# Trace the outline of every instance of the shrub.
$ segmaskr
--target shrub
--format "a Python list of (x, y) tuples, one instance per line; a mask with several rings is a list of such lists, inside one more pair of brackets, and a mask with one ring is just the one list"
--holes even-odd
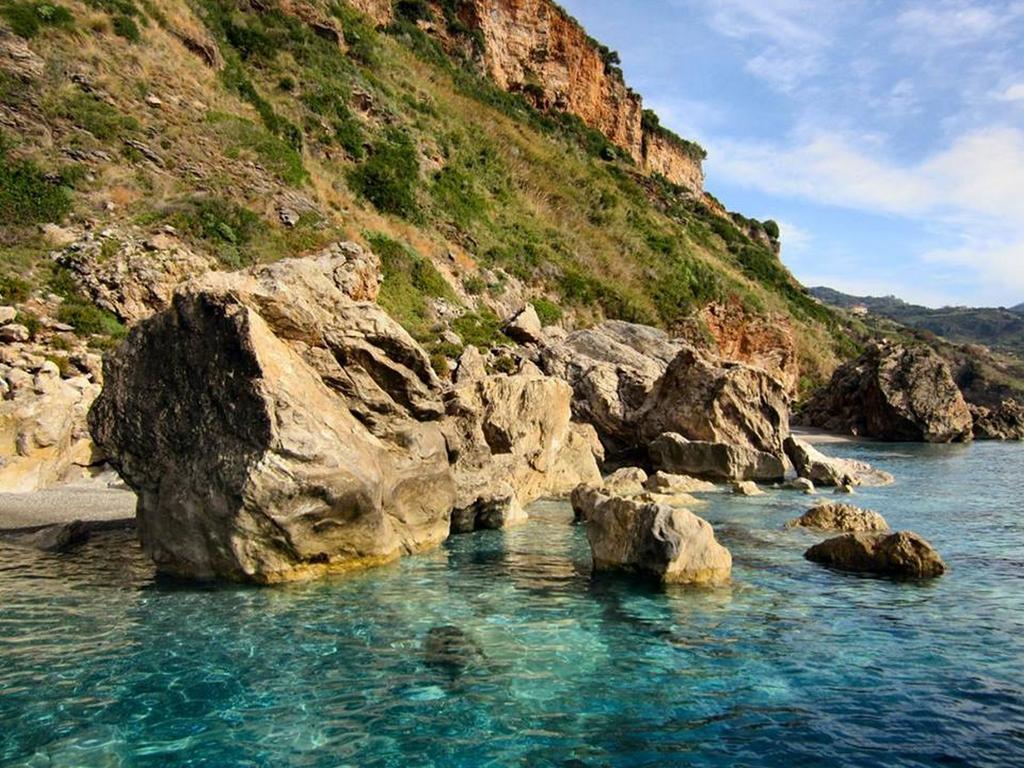
[(126, 333), (126, 329), (114, 315), (82, 300), (67, 300), (59, 307), (57, 319), (61, 322), (66, 323), (74, 328), (76, 334), (84, 336), (96, 334), (117, 338), (123, 337)]
[(44, 27), (65, 28), (72, 28), (74, 19), (70, 11), (61, 5), (47, 2), (9, 2), (0, 7), (0, 13), (7, 21), (14, 33), (24, 38), (29, 39), (35, 37)]
[(115, 108), (106, 102), (92, 95), (76, 91), (66, 96), (56, 107), (57, 115), (69, 120), (101, 141), (110, 141), (138, 131), (140, 127), (138, 122), (133, 118), (122, 114)]
[(416, 22), (421, 20), (428, 21), (432, 19), (432, 14), (426, 0), (397, 0), (394, 9), (397, 17), (412, 22)]
[(452, 289), (429, 260), (422, 257), (407, 246), (382, 234), (369, 234), (367, 238), (372, 248), (381, 260), (383, 280), (377, 302), (419, 341), (431, 339), (429, 298), (443, 298), (456, 301)]
[(777, 222), (773, 220), (765, 220), (762, 225), (764, 230), (772, 240), (777, 240), (780, 238), (780, 228)]
[(112, 26), (113, 31), (119, 36), (131, 42), (138, 42), (141, 38), (141, 34), (138, 26), (134, 20), (129, 16), (124, 14), (118, 14), (113, 17)]
[(29, 297), (31, 290), (29, 283), (18, 276), (12, 275), (0, 275), (0, 301), (6, 304), (16, 303), (25, 301)]
[(411, 219), (416, 218), (417, 212), (416, 186), (419, 180), (419, 166), (416, 149), (410, 137), (398, 129), (390, 129), (383, 140), (377, 143), (369, 159), (350, 173), (350, 180), (355, 190), (374, 205), (378, 210)]
[(28, 330), (31, 340), (36, 338), (42, 326), (40, 320), (37, 315), (29, 311), (20, 311), (16, 313), (15, 322), (23, 326)]
[(60, 220), (71, 210), (71, 191), (62, 177), (55, 179), (46, 175), (39, 167), (29, 160), (11, 158), (5, 138), (0, 133), (0, 224), (16, 226), (44, 222), (55, 222)]
[(242, 151), (250, 151), (257, 155), (262, 164), (287, 184), (299, 186), (305, 182), (308, 176), (300, 154), (292, 145), (248, 120), (224, 113), (212, 112), (207, 115), (207, 120), (227, 144), (226, 153), (229, 157), (238, 157)]
[(544, 297), (538, 297), (531, 300), (541, 322), (545, 326), (554, 325), (561, 321), (564, 314), (563, 310), (555, 303)]
[(269, 228), (267, 224), (258, 214), (233, 202), (217, 198), (199, 198), (187, 202), (183, 207), (171, 213), (168, 219), (175, 227), (209, 246), (223, 265), (236, 269), (254, 263), (255, 259), (250, 248), (257, 240), (265, 239)]
[(452, 328), (462, 339), (465, 344), (475, 346), (483, 349), (498, 345), (508, 345), (513, 342), (501, 331), (502, 323), (495, 313), (487, 308), (483, 308), (478, 311), (466, 313), (452, 322)]

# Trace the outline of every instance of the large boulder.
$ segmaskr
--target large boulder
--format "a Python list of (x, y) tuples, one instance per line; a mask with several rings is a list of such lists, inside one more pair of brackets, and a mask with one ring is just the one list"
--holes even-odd
[(849, 485), (860, 485), (879, 486), (891, 484), (894, 480), (891, 474), (874, 468), (865, 462), (854, 460), (828, 457), (808, 443), (791, 436), (784, 441), (785, 452), (792, 463), (799, 477), (806, 479), (819, 486), (839, 487)]
[(573, 412), (577, 420), (594, 425), (605, 446), (614, 453), (633, 450), (638, 443), (637, 426), (639, 418), (655, 385), (683, 345), (660, 330), (647, 326), (617, 321), (607, 321), (593, 328), (576, 331), (561, 339), (554, 339), (542, 346), (538, 354), (538, 362), (544, 371), (568, 382), (573, 390)]
[(241, 273), (209, 273), (181, 287), (170, 308), (138, 324), (105, 363), (105, 387), (89, 415), (93, 437), (138, 497), (139, 538), (161, 571), (192, 578), (220, 577), (270, 583), (380, 563), (436, 545), (447, 536), (456, 488), (439, 419), (444, 412), (440, 384), (423, 349), (376, 305), (353, 300), (345, 291), (344, 265), (335, 254), (318, 259), (293, 259)]
[(882, 532), (859, 532), (844, 534), (811, 547), (804, 555), (808, 560), (842, 570), (912, 578), (926, 578), (938, 576), (945, 572), (946, 567), (940, 556), (928, 542), (916, 534), (909, 532), (888, 533)]
[(889, 530), (888, 524), (880, 514), (874, 511), (861, 509), (854, 506), (840, 503), (822, 503), (808, 511), (798, 518), (787, 523), (787, 527), (800, 527), (821, 530), (831, 530), (847, 532), (880, 532)]
[(565, 382), (541, 374), (528, 363), (516, 374), (488, 375), (478, 368), (476, 375), (460, 374), (446, 404), (448, 417), (443, 425), (455, 473), (458, 490), (451, 531), (459, 532), (512, 525), (527, 519), (521, 508), (544, 496), (565, 496), (581, 483), (600, 482), (600, 474), (587, 433), (571, 422), (571, 390)]
[(691, 441), (679, 434), (666, 433), (653, 440), (648, 447), (650, 457), (656, 468), (665, 472), (719, 480), (736, 480), (779, 481), (785, 476), (785, 466), (781, 459), (774, 455), (747, 447), (701, 441)]
[(801, 422), (810, 426), (892, 441), (932, 442), (936, 443), (972, 440), (973, 419), (966, 403), (952, 376), (948, 363), (934, 351), (926, 347), (910, 347), (889, 343), (870, 345), (861, 357), (836, 369), (829, 385), (814, 396), (801, 414)]
[(644, 443), (666, 433), (678, 433), (694, 441), (729, 444), (783, 457), (783, 440), (789, 430), (789, 399), (784, 386), (764, 370), (744, 364), (721, 361), (691, 347), (684, 347), (677, 354), (649, 394), (639, 418), (639, 436)]
[(588, 539), (591, 547), (595, 572), (623, 572), (638, 575), (665, 584), (717, 584), (729, 580), (732, 562), (730, 552), (716, 541), (712, 527), (703, 519), (684, 509), (606, 495), (601, 490), (591, 488), (579, 492), (589, 510), (586, 522)]

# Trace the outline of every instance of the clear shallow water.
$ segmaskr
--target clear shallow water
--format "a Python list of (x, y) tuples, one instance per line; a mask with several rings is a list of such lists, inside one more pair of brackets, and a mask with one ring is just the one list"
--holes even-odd
[[(717, 496), (703, 510), (735, 557), (734, 584), (719, 589), (655, 591), (617, 580), (591, 581), (587, 541), (564, 504), (539, 504), (526, 528), (455, 539), (438, 551), (355, 577), (277, 588), (184, 588), (157, 582), (129, 536), (109, 533), (72, 556), (48, 556), (0, 544), (0, 764), (35, 766), (849, 766), (1024, 765), (1024, 527), (1021, 510), (1024, 446), (985, 444), (968, 448), (870, 445), (828, 447), (835, 454), (862, 457), (898, 475), (897, 486), (861, 492), (854, 501), (881, 510), (895, 528), (915, 529), (939, 547), (952, 571), (931, 584), (902, 583), (838, 574), (803, 561), (802, 551), (819, 537), (781, 527), (814, 500), (781, 490), (759, 500)], [(465, 634), (464, 655), (427, 663), (428, 636), (437, 627), (456, 627)]]

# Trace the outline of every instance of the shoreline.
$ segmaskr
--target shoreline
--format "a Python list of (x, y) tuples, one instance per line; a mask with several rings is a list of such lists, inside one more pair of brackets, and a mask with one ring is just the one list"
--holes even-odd
[(113, 524), (134, 521), (136, 497), (133, 491), (107, 487), (105, 483), (81, 481), (28, 493), (0, 493), (0, 532), (29, 531), (53, 525), (68, 523), (76, 520), (90, 523)]

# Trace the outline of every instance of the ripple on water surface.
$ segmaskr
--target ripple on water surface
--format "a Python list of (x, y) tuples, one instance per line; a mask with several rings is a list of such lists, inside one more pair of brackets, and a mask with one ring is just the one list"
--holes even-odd
[(832, 447), (832, 452), (866, 459), (898, 475), (897, 486), (866, 490), (856, 502), (882, 511), (894, 527), (917, 530), (938, 546), (952, 570), (931, 583), (900, 583), (828, 572), (801, 559), (816, 535), (782, 527), (814, 501), (786, 491), (751, 499), (719, 495), (701, 510), (735, 556), (734, 582), (725, 588), (658, 591), (615, 580), (591, 580), (587, 541), (564, 504), (538, 503), (528, 527), (455, 539), (440, 550), (358, 576), (271, 589), (239, 587), (197, 588), (158, 582), (128, 534), (108, 533), (71, 556), (49, 556), (0, 544), (0, 764), (34, 766), (713, 766), (1024, 765), (1024, 532), (1016, 483), (1024, 472), (1024, 448), (990, 443), (969, 448), (866, 445)]

